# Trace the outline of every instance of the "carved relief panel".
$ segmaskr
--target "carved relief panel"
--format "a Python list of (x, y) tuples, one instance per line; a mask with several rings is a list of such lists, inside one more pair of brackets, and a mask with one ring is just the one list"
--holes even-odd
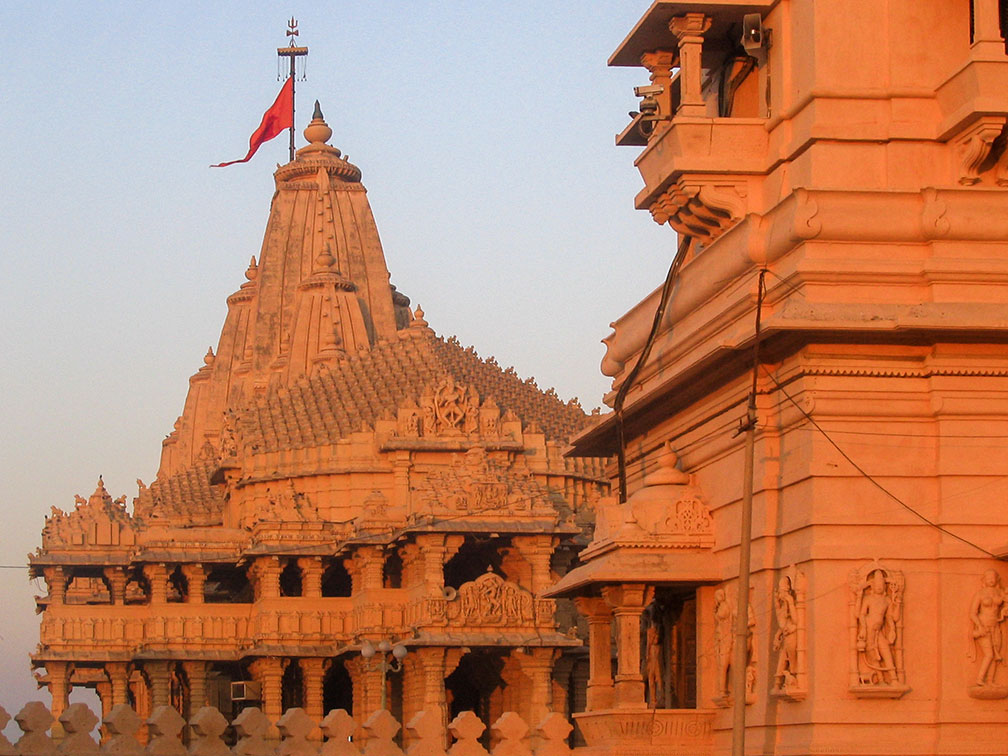
[(773, 596), (773, 606), (776, 628), (773, 643), (773, 651), (777, 654), (772, 695), (795, 701), (804, 699), (807, 695), (806, 642), (806, 581), (804, 573), (792, 565), (779, 578)]
[[(718, 587), (714, 594), (714, 620), (715, 706), (726, 707), (732, 705), (732, 674), (731, 669), (734, 657), (735, 639), (735, 626), (738, 602), (736, 585)], [(746, 704), (754, 703), (757, 678), (757, 662), (754, 637), (756, 625), (756, 617), (751, 597), (749, 599), (747, 624), (748, 629), (745, 678)]]
[(850, 690), (856, 697), (883, 698), (899, 698), (910, 689), (905, 680), (903, 637), (903, 602), (905, 579), (902, 572), (882, 565), (877, 560), (851, 572), (849, 577), (850, 639)]
[(511, 582), (506, 581), (488, 568), (488, 571), (473, 581), (462, 585), (454, 596), (449, 595), (446, 610), (447, 618), (477, 625), (489, 624), (496, 625), (526, 625), (535, 623), (537, 619), (536, 603), (532, 593)]
[(967, 690), (971, 697), (981, 699), (1002, 699), (1008, 697), (1008, 686), (999, 680), (999, 666), (1003, 666), (1004, 633), (1005, 621), (1008, 616), (1008, 594), (1005, 590), (998, 572), (988, 568), (981, 577), (979, 586), (971, 600), (969, 612), (969, 638), (968, 657), (975, 667), (975, 684)]

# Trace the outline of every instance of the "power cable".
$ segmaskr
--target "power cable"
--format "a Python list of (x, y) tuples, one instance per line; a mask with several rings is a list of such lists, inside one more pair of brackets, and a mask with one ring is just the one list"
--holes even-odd
[(665, 314), (674, 284), (692, 241), (692, 237), (683, 235), (666, 277), (651, 328), (639, 358), (619, 388), (613, 404), (617, 427), (617, 458), (619, 491), (620, 501), (627, 501), (625, 438), (623, 408), (625, 399), (629, 390), (633, 385), (650, 354)]

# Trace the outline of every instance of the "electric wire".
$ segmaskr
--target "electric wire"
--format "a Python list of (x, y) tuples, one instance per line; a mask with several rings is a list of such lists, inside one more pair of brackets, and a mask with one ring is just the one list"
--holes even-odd
[(618, 389), (613, 405), (613, 410), (616, 417), (617, 435), (617, 454), (618, 486), (620, 501), (626, 501), (627, 495), (626, 472), (625, 436), (623, 409), (626, 396), (647, 360), (653, 347), (658, 331), (663, 320), (673, 287), (692, 241), (692, 237), (683, 235), (666, 277), (651, 328), (640, 355), (633, 368)]

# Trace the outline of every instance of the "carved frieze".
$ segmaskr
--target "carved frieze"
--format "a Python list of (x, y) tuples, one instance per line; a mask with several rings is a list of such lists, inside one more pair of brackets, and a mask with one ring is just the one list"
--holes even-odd
[(549, 502), (547, 491), (537, 483), (527, 469), (517, 469), (506, 461), (491, 458), (483, 447), (475, 447), (462, 455), (456, 455), (451, 467), (434, 471), (419, 485), (419, 498), (430, 510), (472, 514), (491, 513), (495, 516), (511, 513), (531, 513), (538, 509), (555, 514)]
[(909, 690), (905, 677), (903, 646), (903, 604), (905, 580), (902, 572), (883, 565), (876, 561), (851, 571), (849, 578), (850, 638), (850, 690), (856, 697), (875, 698), (899, 698)]
[(505, 580), (488, 568), (488, 571), (473, 581), (463, 584), (446, 604), (446, 617), (450, 620), (454, 620), (477, 625), (526, 625), (535, 623), (537, 619), (537, 608), (533, 594), (514, 583)]

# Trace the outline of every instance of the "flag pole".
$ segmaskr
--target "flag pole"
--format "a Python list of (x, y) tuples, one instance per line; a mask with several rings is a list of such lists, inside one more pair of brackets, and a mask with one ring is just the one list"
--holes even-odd
[(299, 36), (296, 19), (292, 16), (288, 22), (286, 34), (290, 39), (290, 46), (278, 48), (277, 52), (279, 57), (288, 57), (290, 61), (288, 76), (291, 80), (291, 119), (289, 147), (290, 161), (295, 159), (294, 131), (295, 117), (295, 108), (294, 85), (296, 77), (296, 58), (307, 56), (309, 48), (295, 46), (295, 37)]

